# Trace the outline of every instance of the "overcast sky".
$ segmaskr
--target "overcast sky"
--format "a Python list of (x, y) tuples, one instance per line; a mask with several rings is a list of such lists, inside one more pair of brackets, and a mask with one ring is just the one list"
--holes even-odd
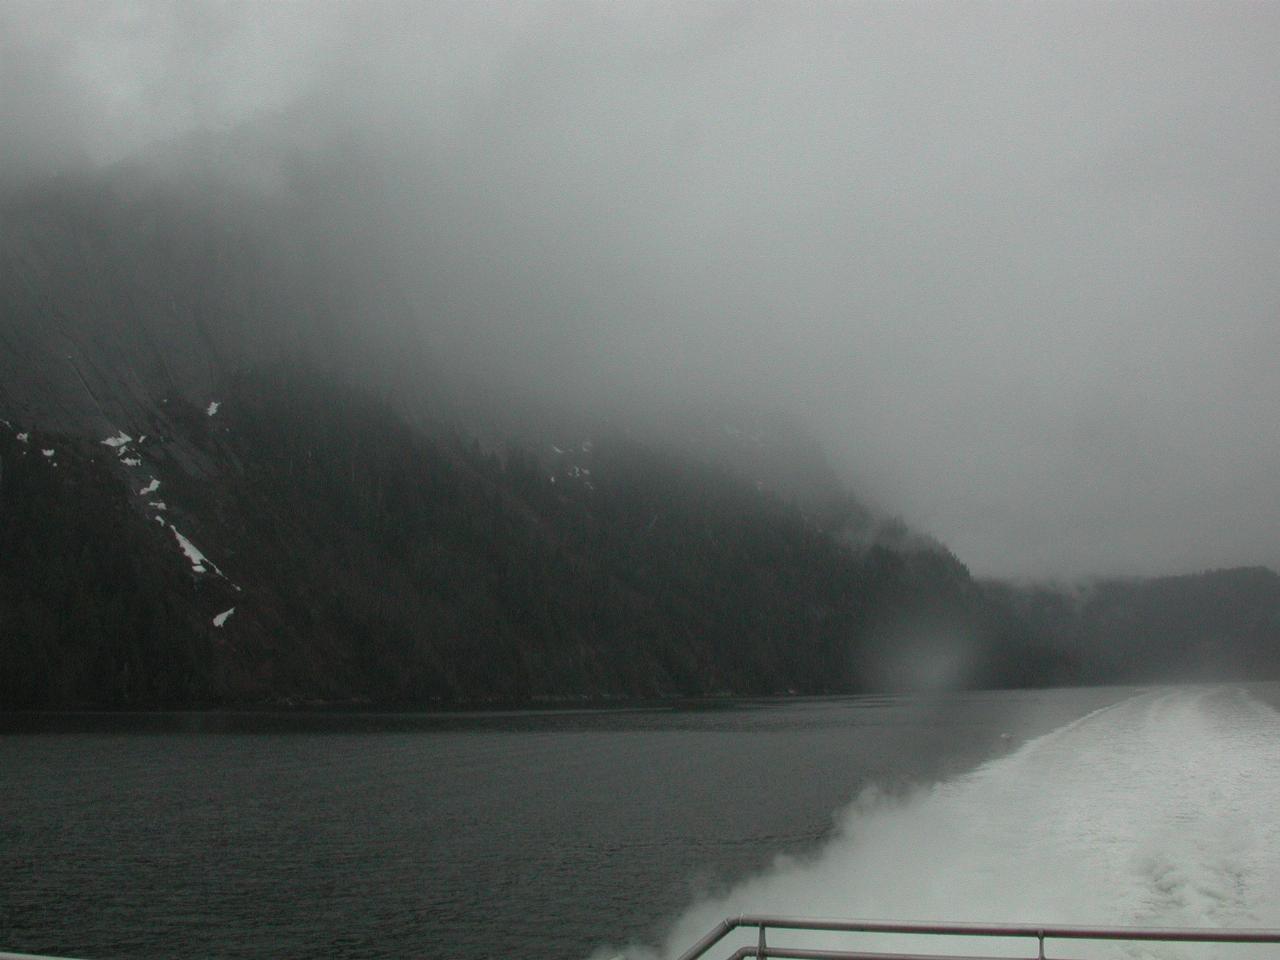
[(267, 113), (312, 147), (349, 136), (387, 157), (386, 187), (423, 226), (417, 247), (426, 324), (482, 329), (469, 346), (492, 377), (560, 378), (588, 398), (621, 389), (743, 394), (800, 413), (861, 490), (947, 543), (976, 573), (1027, 576), (1169, 572), (1280, 559), (1280, 4), (1168, 3), (316, 4), (7, 3), (0, 10), (0, 168), (14, 175), (81, 160), (112, 163), (195, 129), (226, 129)]

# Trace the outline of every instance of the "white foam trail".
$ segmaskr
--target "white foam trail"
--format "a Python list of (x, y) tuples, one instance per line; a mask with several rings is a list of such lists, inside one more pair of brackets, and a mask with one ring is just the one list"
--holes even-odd
[[(962, 777), (896, 803), (865, 795), (844, 814), (838, 835), (810, 860), (781, 862), (714, 901), (697, 904), (674, 924), (660, 955), (675, 957), (724, 916), (748, 913), (867, 918), (1219, 927), (1280, 926), (1280, 715), (1237, 689), (1181, 689), (1145, 694), (1088, 715)], [(1058, 956), (1204, 956), (1203, 948), (1157, 945), (1097, 948), (1059, 944)], [(999, 952), (998, 945), (977, 941), (958, 943), (861, 940), (860, 949), (952, 949), (964, 953)], [(1250, 948), (1229, 948), (1231, 958), (1246, 956)], [(651, 956), (633, 948), (629, 957)], [(1012, 949), (1026, 956), (1025, 943)]]

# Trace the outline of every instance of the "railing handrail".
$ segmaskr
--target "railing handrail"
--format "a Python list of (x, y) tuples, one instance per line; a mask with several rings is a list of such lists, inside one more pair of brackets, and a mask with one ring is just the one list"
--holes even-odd
[(763, 939), (767, 929), (879, 934), (960, 936), (994, 938), (1025, 938), (1038, 940), (1040, 960), (1044, 959), (1044, 941), (1058, 939), (1256, 944), (1261, 943), (1280, 943), (1280, 930), (1257, 928), (1196, 928), (1036, 924), (1028, 923), (931, 922), (810, 918), (744, 914), (723, 919), (677, 960), (697, 960), (735, 929), (756, 929), (760, 931), (760, 946), (745, 946), (733, 953), (730, 960), (742, 960), (749, 956), (787, 958), (791, 960), (986, 960), (982, 958), (945, 957), (941, 954), (876, 953), (864, 951), (824, 951), (785, 947), (767, 947)]

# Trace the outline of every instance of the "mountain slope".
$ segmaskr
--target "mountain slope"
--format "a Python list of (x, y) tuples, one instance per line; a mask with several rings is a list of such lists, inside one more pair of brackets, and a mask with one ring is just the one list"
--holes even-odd
[(6, 601), (0, 627), (8, 637), (2, 695), (8, 704), (173, 703), (272, 699), (419, 703), (546, 698), (848, 691), (886, 682), (867, 667), (905, 637), (922, 609), (970, 652), (970, 682), (1000, 682), (976, 593), (963, 570), (947, 558), (853, 551), (812, 523), (799, 509), (709, 466), (663, 454), (625, 437), (583, 439), (573, 460), (513, 448), (500, 455), (460, 438), (431, 437), (409, 426), (388, 407), (311, 373), (273, 371), (238, 377), (215, 408), (171, 402), (162, 421), (182, 434), (119, 435), (96, 441), (45, 432), (6, 432), (0, 452), (0, 557)]
[[(253, 193), (213, 178), (178, 185), (136, 169), (44, 185), (6, 202), (0, 237), (0, 437), (0, 704), (11, 706), (329, 701), (412, 704), (965, 687), (1130, 678), (1096, 637), (1124, 623), (1103, 609), (1064, 628), (1015, 591), (977, 584), (944, 546), (874, 517), (842, 487), (815, 444), (786, 419), (730, 409), (656, 407), (643, 416), (505, 416), (526, 426), (513, 438), (449, 418), (447, 357), (425, 357), (381, 237), (335, 208), (359, 205), (297, 179), (273, 194)], [(1222, 650), (1252, 642), (1250, 663), (1266, 663), (1276, 602), (1259, 608), (1256, 633), (1231, 633)], [(1166, 598), (1133, 603), (1149, 651)], [(1197, 629), (1211, 632), (1227, 614), (1208, 608)]]
[(7, 307), (0, 315), (0, 403), (11, 416), (34, 427), (103, 436), (123, 425), (163, 419), (165, 400), (205, 401), (234, 373), (251, 365), (301, 361), (351, 380), (390, 389), (417, 358), (404, 307), (375, 252), (362, 247), (361, 238), (338, 228), (325, 198), (305, 189), (265, 195), (209, 175), (195, 181), (171, 182), (153, 171), (124, 168), (96, 175), (59, 179), (6, 199), (0, 212), (0, 293)]

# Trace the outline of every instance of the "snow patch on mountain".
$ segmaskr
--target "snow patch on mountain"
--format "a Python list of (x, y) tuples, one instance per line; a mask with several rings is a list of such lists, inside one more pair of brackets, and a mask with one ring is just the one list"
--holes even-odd
[(122, 431), (113, 436), (105, 439), (101, 441), (101, 444), (118, 450), (133, 442), (132, 438)]
[(221, 402), (215, 401), (211, 401), (206, 410), (208, 416), (211, 417), (217, 414), (221, 406)]
[(218, 628), (222, 628), (230, 617), (235, 613), (236, 608), (233, 607), (213, 617), (212, 622), (214, 627)]
[(160, 486), (160, 482), (157, 478), (152, 477), (149, 483), (144, 487), (139, 490), (139, 495), (146, 496), (152, 494), (158, 490)]
[(170, 524), (169, 528), (174, 535), (180, 547), (190, 562), (194, 573), (206, 573), (209, 566), (213, 566), (199, 549), (175, 527)]
[[(154, 519), (163, 526), (167, 526), (174, 536), (178, 544), (191, 564), (193, 573), (202, 574), (209, 572), (210, 570), (225, 581), (237, 592), (242, 592), (241, 587), (234, 583), (197, 547), (173, 525), (166, 522), (163, 516), (157, 514)], [(157, 503), (152, 505), (162, 510), (167, 508), (163, 503)]]

